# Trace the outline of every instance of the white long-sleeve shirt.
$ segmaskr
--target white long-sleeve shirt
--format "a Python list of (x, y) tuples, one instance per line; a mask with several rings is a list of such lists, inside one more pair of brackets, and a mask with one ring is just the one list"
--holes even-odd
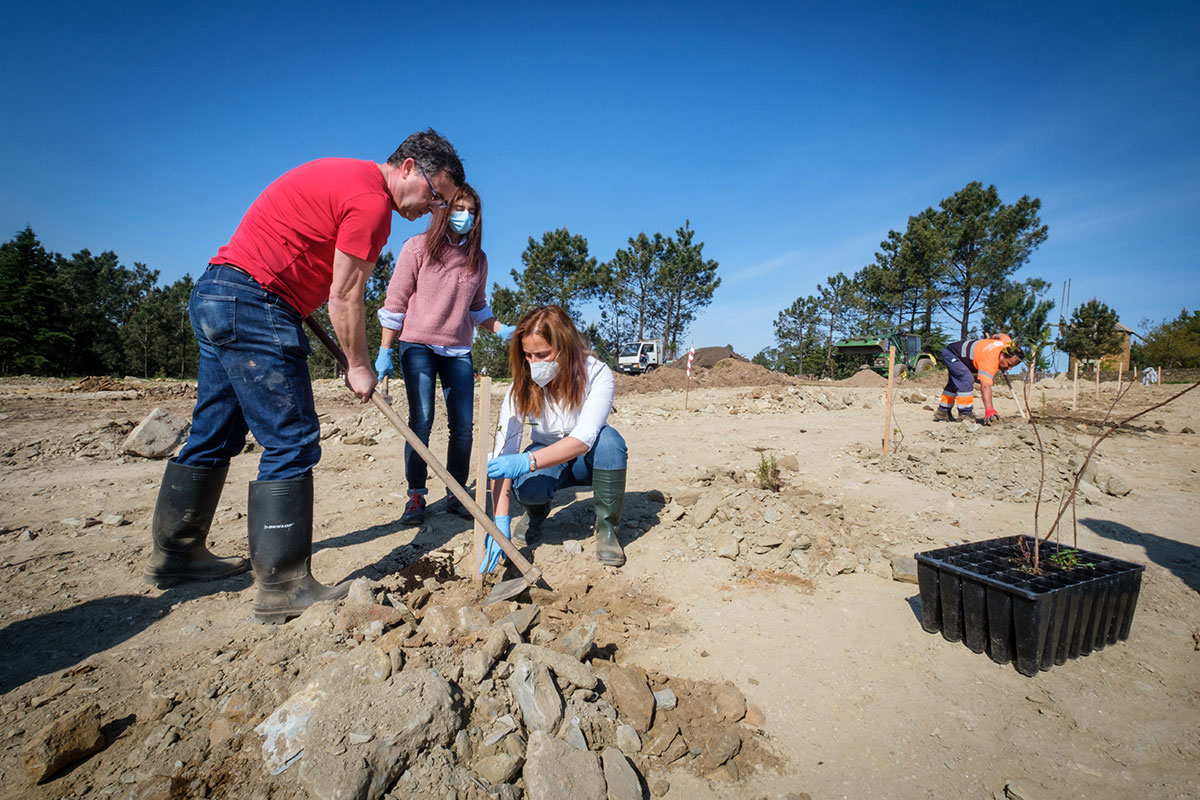
[[(530, 435), (533, 442), (544, 445), (550, 445), (567, 436), (577, 439), (592, 448), (611, 410), (614, 394), (614, 379), (611, 370), (602, 362), (592, 356), (588, 356), (585, 366), (587, 376), (583, 403), (580, 408), (569, 410), (547, 396), (540, 415), (531, 419)], [(501, 407), (492, 457), (521, 452), (524, 429), (527, 425), (516, 412), (511, 385)]]

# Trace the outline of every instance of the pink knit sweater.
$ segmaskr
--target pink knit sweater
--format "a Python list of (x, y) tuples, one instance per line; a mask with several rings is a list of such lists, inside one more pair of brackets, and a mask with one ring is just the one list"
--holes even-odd
[(425, 233), (408, 239), (403, 245), (388, 287), (384, 308), (388, 312), (405, 314), (399, 340), (407, 342), (443, 346), (471, 346), (474, 327), (469, 312), (482, 310), (485, 305), (485, 289), (488, 271), (486, 254), (480, 252), (479, 268), (473, 273), (466, 272), (466, 245), (443, 248), (442, 260), (436, 262), (428, 260), (425, 249)]

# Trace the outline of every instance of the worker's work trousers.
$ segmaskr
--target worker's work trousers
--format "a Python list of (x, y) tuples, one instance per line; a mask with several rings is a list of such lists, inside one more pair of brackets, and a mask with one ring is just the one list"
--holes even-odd
[(956, 351), (946, 347), (942, 352), (941, 357), (948, 370), (948, 378), (939, 403), (939, 409), (947, 411), (956, 406), (960, 414), (973, 414), (973, 396), (974, 374)]
[(224, 265), (211, 266), (196, 283), (189, 304), (189, 314), (200, 349), (197, 394), (190, 434), (176, 461), (190, 467), (221, 467), (243, 450), (248, 429), (263, 449), (257, 479), (275, 481), (309, 477), (320, 456), (320, 433), (307, 363), (311, 349), (298, 312), (281, 297), (266, 291), (247, 274)]
[[(609, 470), (626, 469), (628, 459), (626, 443), (623, 438), (613, 427), (607, 425), (602, 427), (595, 443), (588, 452), (562, 464), (541, 468), (514, 480), (514, 490), (519, 501), (524, 505), (549, 505), (558, 489), (574, 486), (592, 486), (592, 474), (594, 469)], [(535, 452), (546, 446), (535, 443), (526, 448), (524, 452)]]

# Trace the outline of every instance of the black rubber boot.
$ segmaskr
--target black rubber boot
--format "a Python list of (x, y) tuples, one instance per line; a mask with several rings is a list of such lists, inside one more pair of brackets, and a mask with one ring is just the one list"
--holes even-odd
[(254, 611), (257, 620), (266, 623), (282, 623), (299, 615), (314, 603), (342, 598), (348, 593), (350, 583), (329, 587), (319, 583), (311, 574), (313, 502), (313, 480), (309, 477), (282, 481), (252, 481), (249, 486), (248, 520), (250, 558), (258, 588)]
[(550, 509), (550, 504), (533, 505), (525, 505), (525, 512), (512, 527), (511, 534), (511, 541), (519, 547), (523, 547), (537, 539), (540, 535), (542, 525), (548, 516)]
[(163, 588), (185, 582), (215, 580), (243, 572), (249, 567), (246, 559), (238, 557), (218, 558), (206, 548), (206, 540), (215, 510), (220, 497), (228, 467), (204, 468), (184, 466), (171, 459), (167, 464), (154, 511), (152, 525), (152, 552), (143, 574), (144, 582)]
[(625, 562), (625, 557), (617, 535), (619, 530), (625, 491), (626, 469), (609, 470), (593, 469), (593, 487), (596, 522), (595, 531), (597, 558), (601, 564), (612, 566), (622, 566)]

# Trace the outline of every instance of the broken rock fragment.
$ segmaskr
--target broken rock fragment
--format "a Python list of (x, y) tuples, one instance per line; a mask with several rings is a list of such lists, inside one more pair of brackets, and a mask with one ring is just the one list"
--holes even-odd
[(605, 778), (600, 762), (595, 753), (581, 751), (547, 733), (534, 730), (529, 739), (523, 775), (530, 800), (561, 800), (566, 797), (575, 800), (608, 800)]
[(34, 783), (41, 783), (67, 766), (83, 759), (104, 748), (107, 742), (100, 728), (100, 708), (94, 703), (75, 710), (50, 723), (34, 734), (21, 753), (22, 763), (28, 777)]
[(130, 433), (121, 445), (122, 452), (147, 458), (164, 458), (170, 456), (184, 439), (190, 426), (190, 422), (172, 422), (166, 410), (156, 407)]

